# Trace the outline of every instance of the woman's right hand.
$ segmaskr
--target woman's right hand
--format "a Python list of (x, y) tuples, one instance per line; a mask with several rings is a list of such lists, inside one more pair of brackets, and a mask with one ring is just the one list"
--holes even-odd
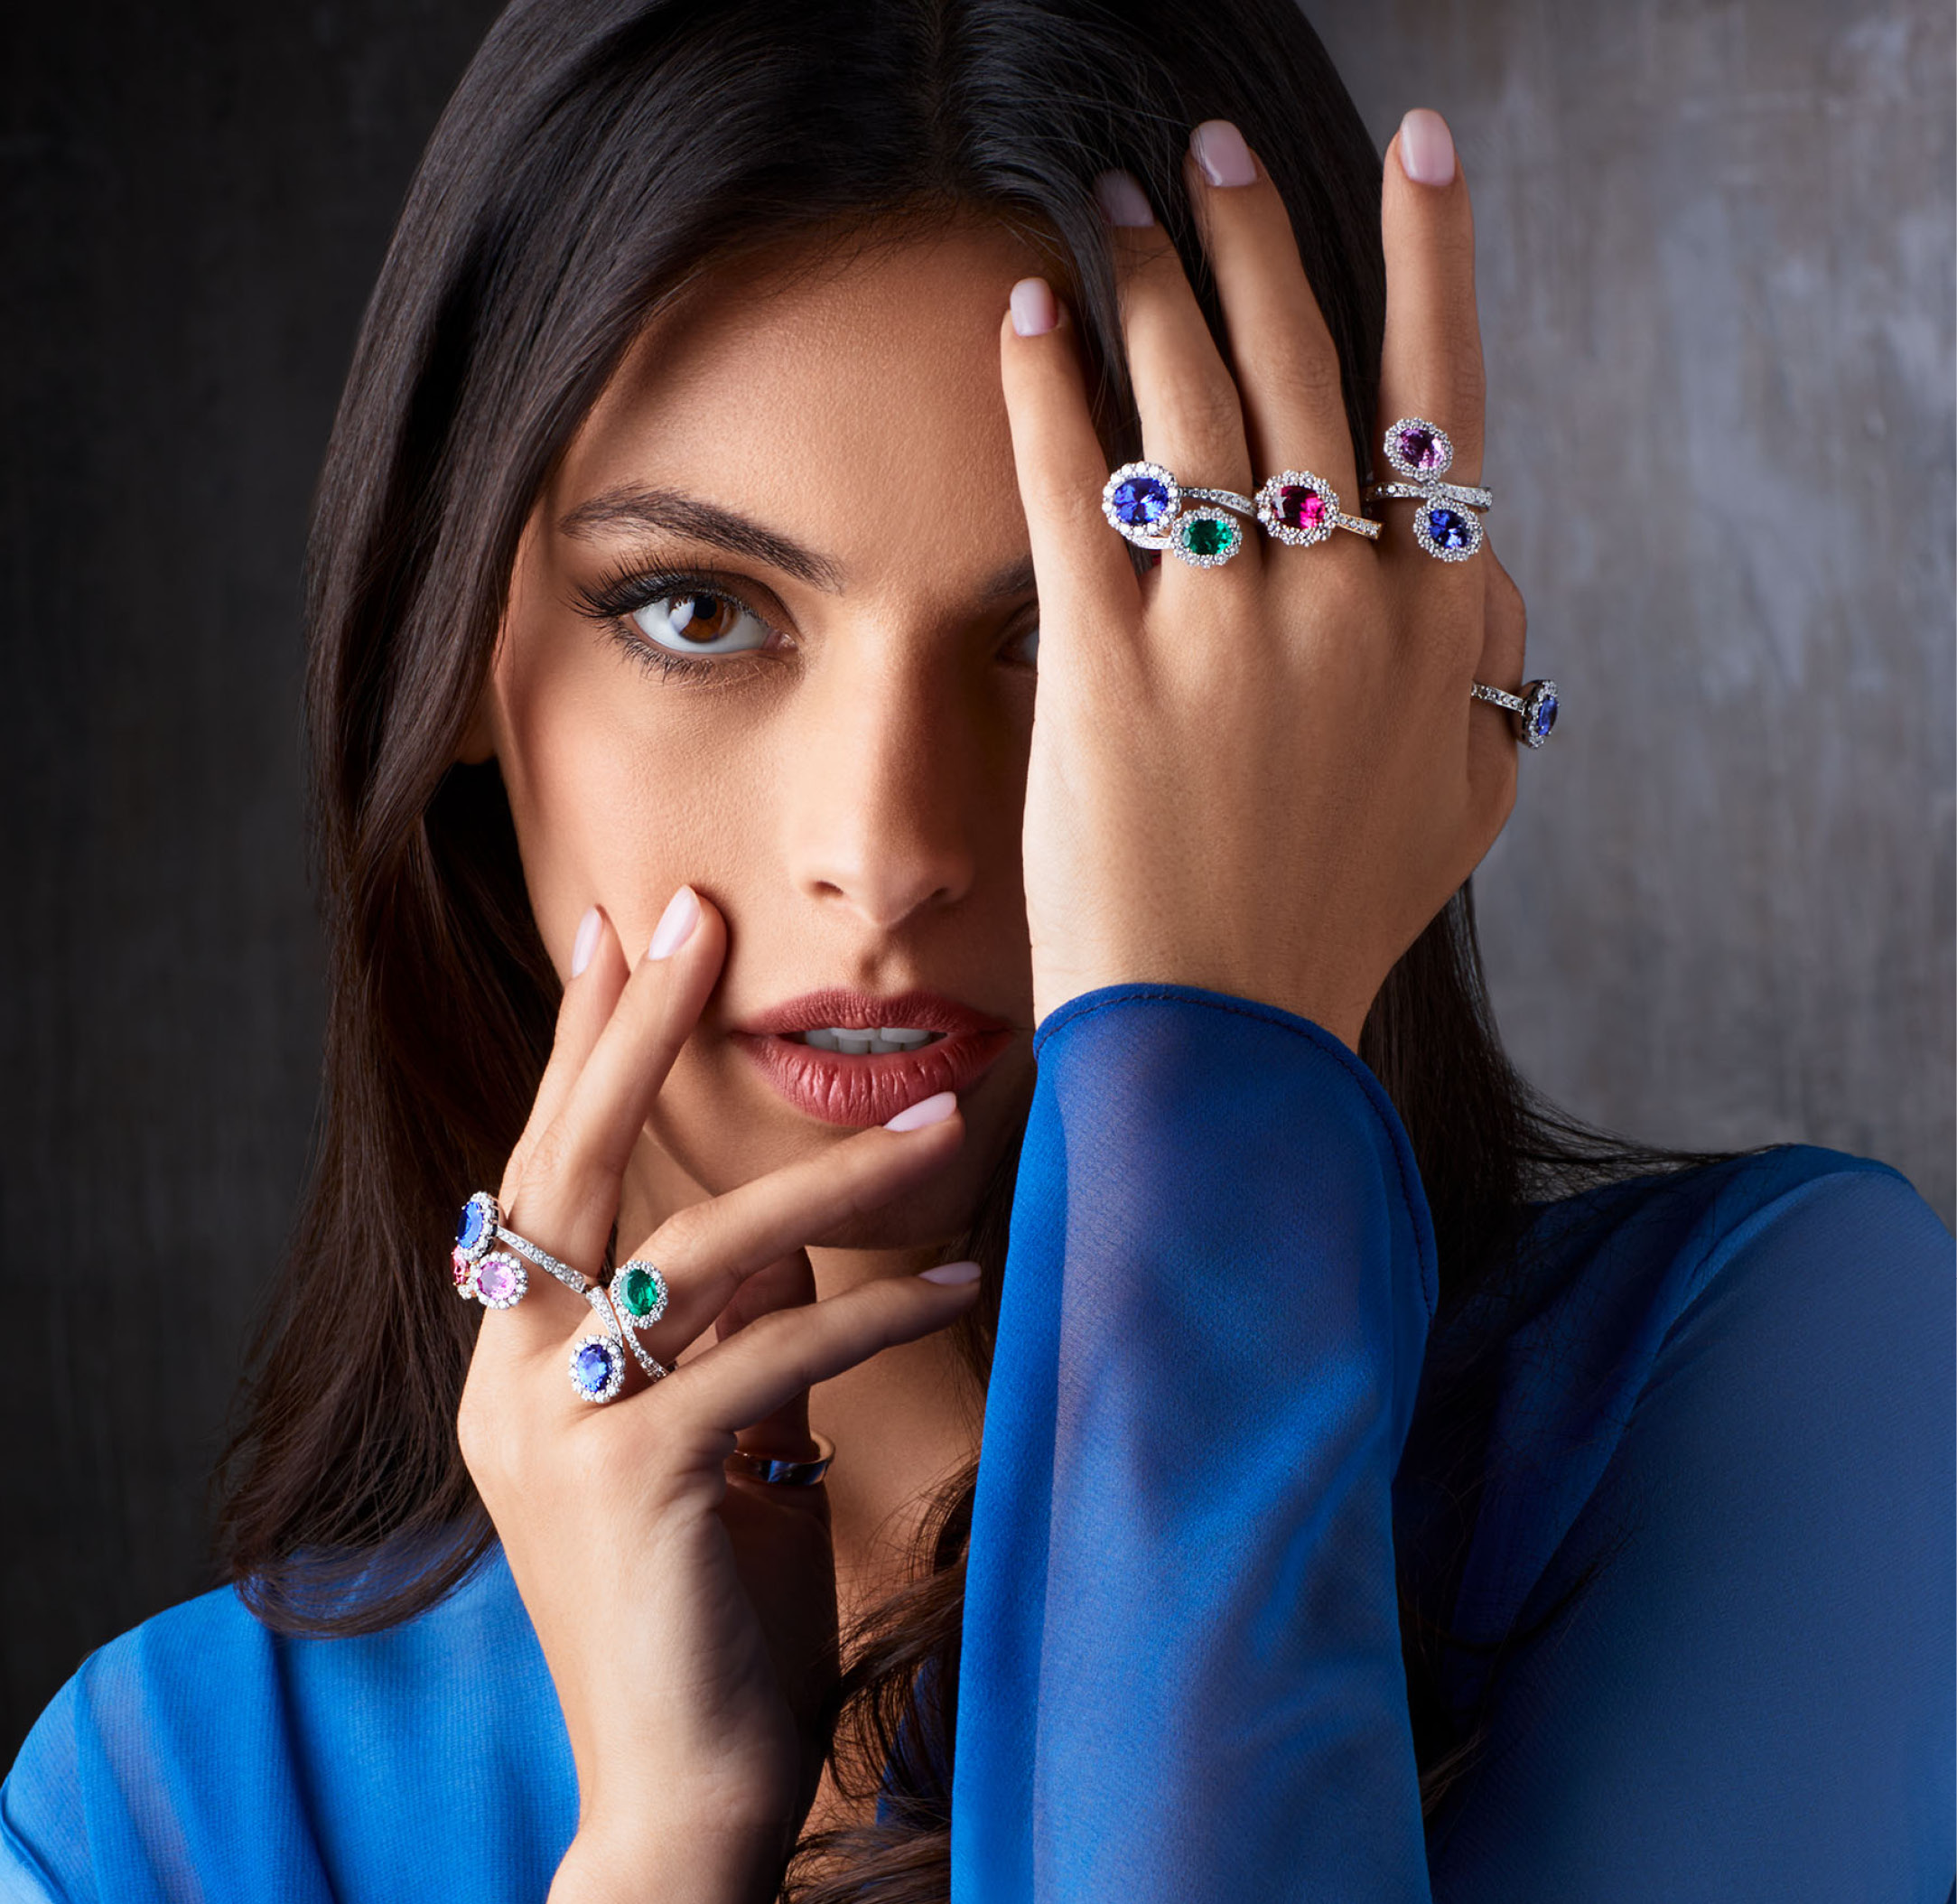
[[(771, 1899), (822, 1772), (818, 1713), (837, 1671), (835, 1591), (825, 1489), (762, 1484), (724, 1472), (732, 1450), (808, 1459), (807, 1387), (953, 1321), (968, 1308), (977, 1284), (880, 1278), (819, 1302), (804, 1246), (854, 1211), (882, 1204), (948, 1160), (962, 1141), (963, 1120), (951, 1106), (943, 1120), (906, 1131), (868, 1130), (670, 1218), (642, 1244), (619, 1254), (656, 1261), (671, 1291), (666, 1312), (639, 1340), (667, 1367), (716, 1321), (719, 1339), (660, 1382), (637, 1385), (606, 1407), (584, 1402), (568, 1380), (569, 1345), (596, 1322), (589, 1305), (538, 1268), (520, 1306), (485, 1314), (460, 1408), (461, 1449), (539, 1638), (563, 1710), (579, 1780), (579, 1832), (553, 1886), (553, 1899)], [(588, 1274), (601, 1264), (616, 1218), (623, 1173), (656, 1098), (719, 973), (727, 941), (717, 910), (683, 887), (663, 923), (666, 957), (629, 959), (601, 913), (582, 929), (548, 1068), (499, 1193), (506, 1227)]]

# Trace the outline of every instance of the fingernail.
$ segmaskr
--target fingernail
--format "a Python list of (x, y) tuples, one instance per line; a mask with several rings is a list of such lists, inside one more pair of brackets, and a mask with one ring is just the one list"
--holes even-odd
[(891, 1131), (907, 1132), (923, 1128), (949, 1118), (957, 1106), (956, 1094), (951, 1091), (943, 1091), (918, 1102), (896, 1114), (883, 1127)]
[(937, 1266), (919, 1273), (919, 1279), (947, 1286), (967, 1285), (978, 1280), (983, 1271), (978, 1262), (966, 1260)]
[(1403, 172), (1415, 182), (1433, 186), (1445, 186), (1455, 178), (1456, 156), (1451, 135), (1444, 119), (1435, 111), (1418, 107), (1407, 113), (1400, 127), (1399, 148)]
[(571, 961), (571, 975), (575, 978), (581, 975), (588, 966), (598, 945), (602, 922), (600, 910), (594, 906), (587, 910), (581, 921), (575, 937)]
[(1094, 182), (1094, 194), (1103, 216), (1113, 227), (1144, 228), (1155, 223), (1147, 196), (1139, 182), (1126, 171), (1114, 170), (1100, 173)]
[(1030, 277), (1015, 283), (1010, 296), (1010, 309), (1015, 332), (1021, 337), (1039, 336), (1052, 331), (1058, 324), (1058, 305), (1051, 288), (1042, 277)]
[(648, 946), (648, 957), (655, 961), (667, 958), (684, 945), (691, 936), (701, 917), (698, 899), (690, 886), (682, 885), (673, 896), (659, 920)]
[(1255, 182), (1255, 164), (1242, 135), (1233, 123), (1221, 119), (1204, 122), (1194, 128), (1190, 140), (1191, 150), (1210, 185), (1220, 188), (1244, 187)]

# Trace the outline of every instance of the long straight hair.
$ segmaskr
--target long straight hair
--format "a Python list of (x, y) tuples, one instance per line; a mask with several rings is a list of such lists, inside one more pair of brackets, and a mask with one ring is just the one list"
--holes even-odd
[[(319, 488), (308, 570), (309, 723), (317, 873), (331, 949), (323, 1097), (316, 1160), (286, 1271), (258, 1346), (224, 1472), (223, 1545), (229, 1575), (263, 1619), (292, 1632), (374, 1631), (433, 1604), (468, 1574), (494, 1538), (459, 1455), (454, 1423), (477, 1315), (446, 1287), (446, 1236), (461, 1193), (497, 1178), (527, 1115), (550, 1042), (558, 985), (533, 921), (498, 769), (454, 763), (491, 660), (520, 531), (545, 477), (647, 318), (697, 275), (742, 250), (895, 219), (996, 218), (1051, 246), (1071, 281), (1111, 459), (1140, 452), (1095, 175), (1119, 165), (1144, 182), (1220, 339), (1223, 332), (1179, 172), (1189, 126), (1216, 117), (1239, 125), (1281, 192), (1340, 360), (1357, 466), (1366, 470), (1384, 309), (1378, 155), (1322, 47), (1291, 0), (518, 0), (496, 22), (424, 154), (366, 316)], [(1530, 1197), (1624, 1170), (1626, 1160), (1536, 1107), (1505, 1061), (1488, 1018), (1465, 892), (1438, 918), (1388, 978), (1361, 1044), (1410, 1131), (1437, 1229), (1444, 1308), (1462, 1302), (1508, 1260)], [(806, 1843), (787, 1888), (808, 1900), (946, 1899), (959, 1626), (972, 1474), (938, 1499), (916, 1579), (856, 1637), (833, 1716), (836, 1774), (851, 1790), (890, 1768), (886, 1822)], [(1403, 1582), (1403, 1621), (1417, 1751), (1430, 1799), (1462, 1763), (1464, 1729), (1438, 1690), (1446, 1621)], [(976, 1372), (987, 1372), (1013, 1180), (1009, 1153), (977, 1211), (968, 1246), (985, 1267), (983, 1299), (959, 1330)], [(1491, 1378), (1487, 1361), (1458, 1371), (1430, 1409), (1470, 1423)], [(1461, 1488), (1472, 1494), (1472, 1429), (1463, 1428)]]

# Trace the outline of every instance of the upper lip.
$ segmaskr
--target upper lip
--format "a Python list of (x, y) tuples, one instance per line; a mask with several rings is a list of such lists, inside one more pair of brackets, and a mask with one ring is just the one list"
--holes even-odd
[(867, 1030), (876, 1027), (928, 1030), (955, 1036), (1010, 1030), (1008, 1023), (937, 993), (916, 989), (883, 996), (838, 986), (808, 993), (762, 1013), (737, 1029), (756, 1035), (787, 1035), (819, 1027)]

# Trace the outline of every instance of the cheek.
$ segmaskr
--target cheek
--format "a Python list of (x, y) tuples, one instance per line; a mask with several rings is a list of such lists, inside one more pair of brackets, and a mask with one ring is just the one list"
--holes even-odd
[(499, 680), (505, 715), (501, 766), (534, 910), (548, 947), (567, 945), (584, 910), (594, 901), (605, 906), (628, 949), (648, 938), (674, 888), (687, 880), (718, 891), (738, 884), (741, 864), (750, 855), (766, 778), (766, 749), (749, 725), (707, 705), (724, 697), (668, 692), (629, 662), (600, 649), (597, 655), (511, 665)]

